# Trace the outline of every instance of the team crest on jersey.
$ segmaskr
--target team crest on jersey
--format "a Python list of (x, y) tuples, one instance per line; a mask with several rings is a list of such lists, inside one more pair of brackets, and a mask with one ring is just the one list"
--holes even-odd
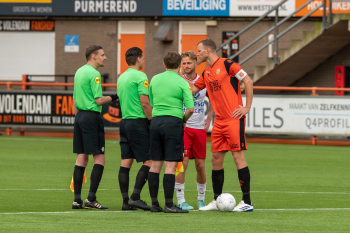
[(145, 80), (143, 84), (145, 87), (146, 88), (150, 87), (149, 86), (147, 79), (146, 82)]
[(217, 76), (220, 72), (220, 68), (216, 70), (216, 71)]
[(101, 82), (101, 78), (97, 76), (95, 79), (95, 83), (100, 84)]

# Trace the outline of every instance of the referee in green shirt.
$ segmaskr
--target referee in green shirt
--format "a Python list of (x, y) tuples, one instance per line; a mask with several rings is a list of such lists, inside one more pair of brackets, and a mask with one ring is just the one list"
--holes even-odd
[[(152, 202), (151, 212), (180, 213), (188, 213), (188, 210), (183, 210), (173, 204), (173, 198), (175, 182), (175, 172), (177, 163), (183, 161), (184, 143), (183, 139), (185, 123), (190, 118), (194, 111), (194, 104), (193, 99), (189, 85), (179, 74), (179, 70), (181, 61), (181, 56), (175, 52), (168, 52), (163, 59), (166, 71), (153, 77), (150, 84), (150, 100), (153, 107), (151, 124), (150, 129), (150, 152), (152, 163), (148, 177), (149, 189)], [(163, 179), (163, 184), (165, 200), (165, 204), (164, 211), (159, 205), (158, 199), (159, 179), (159, 174), (162, 167), (165, 160), (165, 173)], [(187, 110), (183, 113), (183, 102)]]
[[(118, 78), (117, 85), (117, 89), (122, 112), (122, 120), (120, 123), (120, 139), (121, 155), (122, 159), (118, 177), (121, 192), (123, 200), (122, 210), (135, 210), (138, 208), (145, 210), (151, 210), (151, 207), (140, 199), (140, 193), (146, 182), (148, 177), (148, 173), (151, 165), (149, 150), (150, 146), (149, 125), (149, 121), (152, 117), (152, 108), (149, 101), (148, 80), (146, 74), (140, 71), (143, 67), (144, 61), (143, 51), (137, 47), (132, 47), (126, 51), (125, 58), (129, 68)], [(133, 192), (130, 198), (128, 194), (129, 186), (129, 175), (130, 169), (135, 158), (137, 162), (143, 163), (137, 175)]]
[[(87, 48), (85, 55), (87, 60), (87, 64), (78, 69), (74, 78), (74, 84), (73, 103), (76, 116), (74, 126), (73, 153), (77, 153), (77, 159), (73, 175), (74, 183), (74, 201), (72, 207), (74, 209), (81, 209), (85, 208), (96, 209), (108, 209), (108, 207), (102, 206), (96, 199), (96, 193), (103, 173), (105, 162), (105, 138), (103, 121), (101, 115), (102, 105), (108, 103), (117, 99), (117, 94), (103, 97), (101, 86), (101, 76), (97, 69), (104, 66), (105, 60), (107, 59), (101, 46), (93, 45)], [(92, 154), (95, 163), (90, 178), (91, 182), (88, 197), (83, 204), (81, 197), (81, 192), (84, 170), (88, 163), (89, 154)]]

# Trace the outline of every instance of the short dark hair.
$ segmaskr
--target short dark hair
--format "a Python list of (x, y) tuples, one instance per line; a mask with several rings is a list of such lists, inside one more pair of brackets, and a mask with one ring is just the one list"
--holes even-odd
[(133, 48), (128, 49), (125, 54), (126, 63), (130, 66), (131, 65), (135, 65), (137, 60), (137, 58), (138, 58), (142, 57), (143, 53), (143, 52), (140, 48), (136, 47), (131, 47)]
[(163, 60), (165, 65), (167, 69), (174, 69), (179, 68), (179, 67), (181, 63), (181, 55), (179, 53), (175, 52), (169, 52), (164, 56)]
[(102, 47), (97, 45), (91, 45), (87, 47), (86, 50), (85, 54), (87, 61), (89, 61), (91, 57), (91, 54), (98, 54), (98, 50), (102, 49)]
[(217, 47), (214, 41), (210, 39), (203, 39), (205, 40), (201, 40), (200, 43), (199, 41), (197, 45), (199, 45), (201, 42), (205, 48), (208, 48), (214, 52), (215, 52)]

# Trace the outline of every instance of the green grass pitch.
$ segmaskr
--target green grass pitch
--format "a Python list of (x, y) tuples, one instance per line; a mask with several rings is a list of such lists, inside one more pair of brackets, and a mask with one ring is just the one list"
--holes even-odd
[[(245, 154), (251, 173), (251, 195), (255, 210), (250, 213), (238, 213), (206, 212), (192, 211), (188, 214), (170, 214), (145, 212), (140, 210), (132, 212), (121, 212), (122, 200), (117, 179), (120, 163), (120, 149), (118, 140), (106, 140), (106, 166), (97, 196), (100, 203), (109, 207), (108, 211), (84, 210), (72, 210), (73, 193), (69, 189), (76, 157), (72, 152), (72, 139), (56, 138), (0, 137), (1, 184), (0, 189), (1, 204), (0, 213), (0, 232), (201, 232), (350, 232), (350, 149), (346, 147), (309, 146), (258, 144), (248, 144), (249, 149)], [(242, 199), (236, 171), (231, 154), (227, 153), (225, 160), (225, 176), (224, 191), (232, 194), (238, 202)], [(185, 196), (188, 203), (196, 207), (197, 197), (194, 162), (191, 160), (186, 176), (186, 185)], [(206, 164), (207, 178), (206, 204), (212, 200), (210, 147), (208, 143)], [(137, 172), (141, 164), (134, 163), (131, 171), (129, 196), (131, 194)], [(82, 197), (86, 198), (89, 186), (89, 176), (94, 162), (91, 156), (87, 170), (88, 182), (83, 186)], [(140, 197), (151, 204), (147, 183)], [(159, 197), (160, 203), (164, 206), (164, 199), (161, 181)]]

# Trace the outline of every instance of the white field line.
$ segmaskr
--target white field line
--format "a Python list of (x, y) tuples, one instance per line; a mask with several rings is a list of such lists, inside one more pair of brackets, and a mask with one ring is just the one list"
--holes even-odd
[[(349, 195), (350, 193), (346, 192), (309, 192), (289, 191), (251, 191), (249, 192), (256, 193), (277, 193), (296, 194), (329, 194), (334, 195)], [(70, 189), (0, 189), (0, 191), (70, 191)], [(120, 191), (120, 189), (97, 189), (100, 191)], [(222, 192), (235, 193), (241, 193), (241, 191), (229, 191), (225, 190)], [(197, 190), (186, 190), (186, 192), (197, 192)], [(205, 190), (208, 192), (212, 192), (212, 190)], [(146, 189), (143, 191), (148, 191), (148, 189)], [(159, 191), (165, 191), (161, 189), (160, 189)], [(132, 191), (134, 189), (128, 189)], [(87, 189), (81, 189), (84, 190), (89, 190)]]
[[(103, 211), (96, 210), (98, 211), (90, 210), (86, 211), (82, 210), (83, 211), (72, 211), (52, 212), (22, 212), (4, 213), (0, 213), (0, 215), (18, 215), (37, 214), (69, 214), (88, 213), (132, 213), (135, 211), (115, 211), (101, 210)], [(254, 211), (326, 211), (337, 210), (335, 211), (344, 210), (350, 210), (350, 208), (302, 208), (300, 209), (254, 209)], [(191, 210), (191, 212), (198, 212), (198, 210)]]
[[(284, 145), (273, 145), (275, 144), (257, 145), (251, 144), (247, 147), (254, 148), (265, 148), (267, 149), (272, 148), (293, 149), (309, 149), (313, 150), (316, 148), (321, 148), (310, 145), (305, 145), (301, 146), (295, 145), (296, 146)], [(39, 138), (33, 138), (25, 137), (21, 138), (5, 137), (1, 137), (0, 140), (27, 141), (42, 141), (63, 142), (73, 142), (73, 139), (49, 138), (51, 139)], [(350, 150), (348, 147), (338, 147), (335, 146), (331, 147), (322, 147), (322, 150), (326, 149), (329, 150)], [(116, 140), (106, 140), (106, 143), (112, 143), (114, 144), (119, 143), (119, 140), (115, 139)], [(209, 141), (207, 144), (209, 147), (211, 144)]]

